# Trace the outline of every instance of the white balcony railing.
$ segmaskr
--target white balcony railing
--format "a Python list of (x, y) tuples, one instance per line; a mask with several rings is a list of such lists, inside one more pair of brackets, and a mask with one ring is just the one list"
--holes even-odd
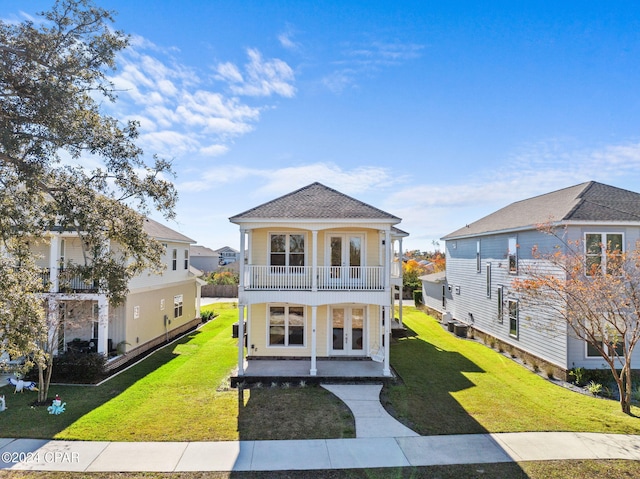
[[(313, 290), (313, 268), (309, 266), (299, 267), (248, 265), (245, 266), (243, 286), (248, 290)], [(318, 266), (316, 279), (317, 290), (347, 290), (376, 291), (384, 290), (384, 268), (379, 266), (360, 267)]]

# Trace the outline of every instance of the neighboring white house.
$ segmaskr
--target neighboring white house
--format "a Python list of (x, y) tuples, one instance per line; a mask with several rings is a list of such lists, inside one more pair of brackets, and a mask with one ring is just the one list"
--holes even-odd
[(191, 245), (190, 250), (191, 265), (205, 273), (215, 272), (219, 267), (221, 257), (220, 254), (207, 247), (199, 245)]
[[(559, 323), (554, 331), (542, 331), (522, 320), (530, 313), (522, 311), (518, 296), (511, 286), (513, 278), (525, 276), (525, 264), (541, 261), (531, 253), (534, 246), (541, 253), (554, 251), (559, 247), (557, 239), (539, 231), (538, 225), (550, 223), (564, 229), (568, 240), (584, 242), (588, 238), (597, 237), (604, 245), (611, 239), (625, 248), (633, 248), (640, 239), (640, 194), (595, 182), (588, 182), (514, 203), (445, 236), (446, 246), (446, 278), (430, 275), (422, 278), (426, 302), (430, 307), (472, 327), (477, 331), (534, 356), (566, 372), (573, 367), (602, 368), (602, 358), (584, 342), (571, 336), (564, 322)], [(636, 368), (640, 368), (640, 353), (636, 352), (639, 356), (634, 362)]]
[(391, 318), (393, 318), (394, 290), (402, 286), (400, 262), (394, 257), (394, 243), (399, 242), (408, 234), (394, 227), (401, 221), (398, 217), (380, 210), (319, 183), (312, 184), (230, 218), (240, 229), (240, 251), (248, 251), (246, 261), (240, 262), (239, 311), (239, 338), (243, 336), (246, 317), (247, 349), (245, 363), (245, 348), (239, 348), (238, 377), (248, 376), (268, 359), (273, 360), (272, 375), (285, 375), (298, 360), (300, 376), (324, 376), (327, 365), (339, 363), (323, 359), (361, 359), (349, 365), (362, 366), (361, 375), (390, 376), (389, 347)]
[(79, 263), (83, 261), (80, 239), (75, 232), (50, 232), (47, 237), (32, 244), (41, 258), (39, 262), (44, 272), (44, 279), (49, 287), (49, 314), (62, 315), (62, 326), (58, 336), (58, 353), (73, 348), (104, 353), (112, 356), (127, 353), (126, 360), (142, 353), (150, 348), (191, 328), (199, 322), (200, 289), (201, 283), (190, 270), (190, 246), (193, 240), (151, 219), (146, 219), (144, 225), (146, 233), (160, 242), (166, 247), (163, 259), (166, 268), (162, 274), (145, 272), (133, 278), (129, 284), (129, 292), (124, 303), (117, 306), (110, 305), (107, 296), (99, 290), (98, 285), (84, 282), (65, 273), (63, 265), (70, 261)]

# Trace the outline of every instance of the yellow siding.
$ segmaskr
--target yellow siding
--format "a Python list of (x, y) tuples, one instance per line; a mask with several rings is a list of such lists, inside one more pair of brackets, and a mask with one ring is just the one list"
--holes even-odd
[[(127, 351), (163, 335), (167, 332), (177, 328), (192, 320), (196, 317), (195, 298), (195, 282), (189, 282), (165, 288), (129, 295), (126, 302), (126, 340), (129, 344)], [(174, 319), (174, 297), (183, 294), (182, 316)], [(134, 320), (134, 310), (138, 306), (139, 317)], [(165, 314), (168, 318), (165, 330)], [(162, 309), (162, 300), (164, 300), (164, 309)]]

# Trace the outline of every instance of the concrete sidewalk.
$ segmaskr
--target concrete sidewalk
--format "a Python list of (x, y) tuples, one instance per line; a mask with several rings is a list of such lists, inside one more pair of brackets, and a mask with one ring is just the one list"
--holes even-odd
[(46, 471), (111, 472), (247, 471), (336, 469), (488, 463), (519, 461), (577, 459), (619, 459), (640, 460), (640, 436), (580, 433), (507, 433), (472, 435), (311, 440), (215, 442), (134, 442), (130, 443), (114, 442), (54, 441), (27, 439), (0, 439), (0, 469)]
[(202, 442), (101, 442), (22, 439), (0, 439), (0, 469), (46, 471), (108, 472), (245, 471), (341, 469), (488, 463), (539, 460), (585, 459), (621, 459), (640, 460), (640, 436), (582, 433), (512, 433), (438, 436), (420, 436), (390, 416), (379, 403), (380, 384), (359, 385), (323, 385), (346, 403), (352, 411), (356, 422), (356, 439)]

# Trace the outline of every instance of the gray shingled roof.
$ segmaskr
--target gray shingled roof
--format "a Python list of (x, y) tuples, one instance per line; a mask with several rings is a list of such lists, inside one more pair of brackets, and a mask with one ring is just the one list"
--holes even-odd
[(243, 219), (375, 219), (393, 220), (397, 222), (401, 219), (319, 183), (315, 182), (307, 186), (229, 218), (231, 222)]
[(157, 240), (161, 241), (163, 240), (180, 242), (195, 243), (196, 241), (149, 218), (145, 218), (144, 223), (144, 229), (147, 234)]
[(636, 221), (640, 222), (640, 194), (600, 183), (591, 181), (528, 199), (513, 203), (481, 219), (455, 231), (445, 236), (445, 240), (461, 237), (521, 228), (542, 224), (550, 222), (554, 223), (566, 221), (601, 221), (606, 222), (619, 221), (623, 222)]
[(195, 256), (203, 256), (207, 257), (220, 256), (215, 252), (211, 249), (207, 247), (200, 245), (191, 245), (190, 248), (190, 254), (192, 257)]

